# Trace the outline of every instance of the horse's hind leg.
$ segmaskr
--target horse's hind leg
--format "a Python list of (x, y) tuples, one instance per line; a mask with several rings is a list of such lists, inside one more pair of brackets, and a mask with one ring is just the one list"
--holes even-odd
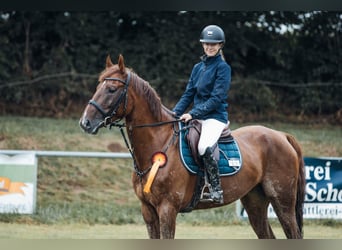
[(294, 201), (295, 203), (295, 198), (292, 199), (288, 197), (295, 197), (295, 194), (292, 194), (290, 190), (289, 191), (286, 197), (281, 197), (281, 196), (271, 200), (271, 203), (278, 218), (281, 224), (285, 234), (287, 238), (294, 239), (298, 239), (302, 238), (301, 233), (300, 233), (297, 225), (296, 216), (295, 206)]
[(160, 229), (159, 218), (157, 213), (154, 207), (148, 204), (142, 202), (141, 207), (141, 209), (142, 215), (146, 224), (147, 229), (148, 233), (150, 239), (159, 239), (160, 237)]
[[(283, 181), (283, 182), (271, 180), (263, 182), (263, 186), (264, 190), (270, 201), (277, 216), (285, 234), (287, 238), (294, 239), (302, 238), (302, 236), (297, 223), (296, 216), (296, 208), (295, 210), (297, 195), (296, 197), (297, 187), (294, 183), (295, 183), (294, 178), (287, 177), (283, 180), (289, 179), (289, 181)], [(285, 177), (287, 175), (284, 173)]]
[(241, 199), (243, 205), (247, 212), (250, 223), (258, 238), (265, 239), (269, 239), (276, 238), (269, 223), (267, 216), (267, 211), (269, 203), (261, 187), (257, 186)]

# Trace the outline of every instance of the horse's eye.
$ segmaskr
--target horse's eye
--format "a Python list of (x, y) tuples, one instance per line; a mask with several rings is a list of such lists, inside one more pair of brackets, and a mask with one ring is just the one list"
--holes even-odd
[(108, 93), (112, 93), (111, 94), (116, 92), (116, 88), (112, 87), (110, 88), (108, 88)]

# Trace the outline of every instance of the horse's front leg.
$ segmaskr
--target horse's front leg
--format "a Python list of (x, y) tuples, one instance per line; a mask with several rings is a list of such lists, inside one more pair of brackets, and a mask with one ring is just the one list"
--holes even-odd
[(164, 239), (172, 239), (175, 237), (175, 233), (177, 212), (173, 205), (167, 202), (163, 202), (158, 208), (159, 219), (160, 227), (161, 238)]
[(157, 212), (154, 207), (146, 203), (142, 202), (141, 206), (141, 210), (144, 221), (145, 221), (148, 233), (150, 239), (160, 239), (160, 229), (159, 218)]

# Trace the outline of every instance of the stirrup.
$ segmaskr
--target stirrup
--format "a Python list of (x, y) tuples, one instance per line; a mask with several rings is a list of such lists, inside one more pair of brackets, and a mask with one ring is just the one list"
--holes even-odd
[[(208, 183), (206, 183), (203, 187), (201, 192), (200, 201), (200, 202), (207, 203), (215, 203), (222, 204), (224, 203), (223, 196), (223, 191), (213, 191), (211, 185)], [(216, 193), (220, 196), (218, 197), (214, 197), (214, 193)], [(205, 191), (207, 190), (208, 192)]]
[(211, 193), (210, 191), (211, 187), (209, 183), (206, 183), (202, 188), (201, 194), (200, 197), (200, 202), (204, 202), (205, 203), (210, 202), (210, 203), (214, 201), (211, 197)]
[(212, 198), (211, 200), (211, 195), (210, 195), (213, 190), (212, 189), (211, 185), (208, 180), (207, 172), (205, 170), (204, 172), (204, 180), (205, 182), (202, 188), (201, 194), (200, 197), (200, 202), (213, 202)]
[[(200, 197), (200, 202), (207, 203), (213, 203), (211, 202), (223, 204), (223, 191), (214, 191), (211, 184), (209, 183), (208, 179), (207, 172), (205, 172), (204, 181), (205, 179), (205, 184), (203, 185)], [(213, 194), (214, 192), (218, 192), (220, 193), (220, 197), (217, 199), (216, 200), (214, 196), (213, 198)]]

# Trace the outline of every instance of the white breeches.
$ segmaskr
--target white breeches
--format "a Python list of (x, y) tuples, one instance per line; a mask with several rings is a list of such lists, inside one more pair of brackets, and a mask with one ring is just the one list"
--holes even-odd
[(200, 155), (204, 155), (206, 148), (211, 147), (217, 142), (223, 130), (230, 123), (226, 124), (215, 119), (208, 119), (202, 121), (202, 129), (198, 145), (198, 151)]

